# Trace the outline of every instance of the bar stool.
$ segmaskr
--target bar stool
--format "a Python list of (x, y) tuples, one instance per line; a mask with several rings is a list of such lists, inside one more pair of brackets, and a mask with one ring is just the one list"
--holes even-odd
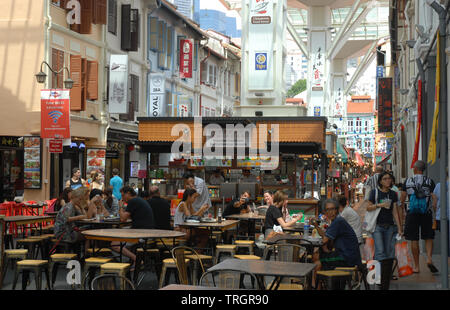
[(239, 249), (248, 249), (250, 255), (254, 255), (254, 246), (255, 242), (252, 240), (235, 240), (234, 244), (236, 245), (236, 251), (239, 251)]
[(261, 260), (261, 257), (254, 255), (234, 255), (234, 258), (244, 260)]
[(21, 239), (16, 241), (16, 246), (17, 248), (22, 247), (28, 250), (28, 258), (33, 259), (35, 259), (40, 251), (42, 256), (42, 246), (43, 240), (42, 238), (38, 238), (34, 237), (36, 238), (31, 238)]
[[(162, 271), (159, 280), (159, 288), (162, 288), (166, 281), (165, 281), (166, 276), (168, 273), (168, 271), (170, 276), (170, 272), (175, 272), (173, 273), (177, 274), (177, 267), (174, 259), (172, 258), (168, 258), (163, 260)], [(191, 260), (186, 258), (185, 261), (186, 264), (189, 264), (190, 261)]]
[(51, 287), (53, 288), (56, 280), (58, 269), (59, 264), (63, 263), (67, 264), (69, 261), (76, 260), (77, 258), (77, 254), (63, 253), (65, 254), (54, 254), (50, 256), (49, 264), (49, 268), (51, 283)]
[(93, 276), (97, 275), (96, 274), (96, 271), (104, 264), (112, 262), (112, 258), (95, 257), (85, 258), (82, 276), (82, 287), (84, 290), (85, 286), (85, 282), (88, 274), (92, 271), (94, 271)]
[(26, 249), (9, 249), (4, 251), (3, 258), (4, 265), (3, 266), (3, 271), (2, 273), (3, 277), (1, 283), (2, 283), (5, 278), (8, 268), (9, 263), (12, 263), (14, 272), (16, 269), (16, 265), (17, 261), (24, 260), (26, 259), (28, 254), (28, 250)]
[(328, 290), (337, 290), (341, 288), (343, 283), (348, 285), (351, 290), (352, 275), (350, 272), (337, 270), (329, 270), (327, 271), (318, 271), (316, 275), (317, 275), (317, 283), (321, 283), (324, 288)]
[(147, 265), (147, 262), (151, 261), (153, 262), (152, 266), (154, 266), (154, 269), (157, 276), (159, 279), (161, 272), (161, 265), (160, 250), (155, 248), (148, 249), (138, 248), (136, 251), (136, 261), (134, 277), (135, 283), (137, 280), (138, 274), (143, 270), (145, 270), (145, 266)]
[(194, 285), (196, 284), (199, 278), (198, 276), (201, 271), (200, 268), (200, 259), (204, 267), (212, 267), (213, 263), (213, 257), (208, 255), (198, 254), (197, 255), (193, 254), (189, 254), (185, 257), (191, 260), (193, 264), (192, 273), (192, 280)]
[(14, 280), (12, 289), (15, 290), (16, 285), (18, 280), (19, 274), (22, 273), (22, 289), (25, 290), (27, 285), (29, 272), (33, 272), (35, 276), (36, 286), (36, 290), (41, 290), (42, 286), (42, 272), (44, 272), (46, 277), (47, 283), (47, 288), (49, 289), (51, 288), (49, 276), (49, 268), (48, 261), (44, 260), (23, 260), (18, 262), (17, 261)]
[[(108, 248), (94, 249), (90, 248), (86, 250), (86, 254), (88, 257), (108, 257), (112, 256), (112, 250)], [(95, 256), (94, 255), (95, 253)]]
[(226, 253), (230, 254), (231, 258), (232, 256), (233, 258), (236, 253), (236, 250), (237, 246), (233, 244), (231, 245), (217, 245), (216, 248), (215, 259), (215, 263), (213, 264), (217, 264), (218, 263), (220, 259), (220, 255)]

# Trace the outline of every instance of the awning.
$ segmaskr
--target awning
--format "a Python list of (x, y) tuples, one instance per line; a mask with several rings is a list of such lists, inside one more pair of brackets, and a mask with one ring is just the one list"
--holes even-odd
[(345, 150), (343, 145), (341, 143), (337, 143), (337, 150), (338, 154), (342, 155), (342, 159), (343, 163), (347, 163), (348, 161), (348, 154), (346, 150)]
[(364, 162), (361, 156), (357, 151), (355, 154), (355, 156), (356, 160), (359, 166), (364, 166)]

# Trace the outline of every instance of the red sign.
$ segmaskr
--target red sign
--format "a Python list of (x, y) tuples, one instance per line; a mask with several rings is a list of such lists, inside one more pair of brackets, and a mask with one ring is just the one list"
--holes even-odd
[(63, 140), (57, 139), (51, 139), (53, 140), (49, 140), (49, 152), (52, 153), (63, 153)]
[(192, 78), (193, 76), (192, 71), (193, 73), (193, 44), (191, 40), (180, 40), (180, 78)]
[(52, 139), (68, 139), (71, 137), (70, 132), (70, 90), (41, 90), (41, 138)]

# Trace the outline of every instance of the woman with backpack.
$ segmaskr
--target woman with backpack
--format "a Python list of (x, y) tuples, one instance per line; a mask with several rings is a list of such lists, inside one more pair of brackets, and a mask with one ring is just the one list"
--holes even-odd
[(399, 216), (397, 201), (399, 196), (391, 189), (393, 185), (393, 176), (387, 172), (384, 172), (379, 175), (378, 182), (378, 188), (374, 189), (370, 192), (367, 209), (368, 216), (376, 219), (374, 223), (375, 227), (370, 229), (374, 240), (375, 250), (374, 260), (380, 261), (381, 267), (381, 290), (388, 290), (392, 276), (393, 262), (395, 258), (395, 242), (396, 234), (403, 235), (402, 226)]

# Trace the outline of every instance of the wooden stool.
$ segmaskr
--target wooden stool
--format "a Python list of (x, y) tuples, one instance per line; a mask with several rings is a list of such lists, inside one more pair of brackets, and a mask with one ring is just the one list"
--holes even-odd
[[(213, 257), (211, 256), (199, 254), (198, 255), (192, 254), (190, 254), (185, 256), (193, 262), (192, 275), (192, 280), (194, 285), (196, 285), (198, 281), (199, 277), (198, 276), (201, 271), (200, 269), (200, 265), (199, 260), (201, 260), (203, 265), (210, 266), (214, 265), (213, 264)], [(207, 262), (206, 264), (203, 262)]]
[(250, 255), (254, 255), (254, 246), (255, 242), (251, 240), (235, 240), (234, 244), (237, 246), (236, 251), (240, 251), (238, 250), (242, 248), (248, 249)]
[(103, 264), (109, 263), (113, 260), (111, 258), (91, 257), (86, 259), (85, 260), (82, 276), (82, 287), (84, 290), (85, 283), (88, 273), (92, 269), (94, 269), (94, 273), (93, 276), (95, 276), (96, 272), (96, 270), (100, 268)]
[(47, 283), (47, 288), (51, 289), (49, 275), (48, 261), (44, 260), (23, 260), (18, 262), (17, 261), (14, 280), (12, 289), (15, 290), (19, 275), (19, 273), (22, 273), (22, 289), (25, 290), (27, 285), (29, 272), (33, 272), (35, 276), (36, 288), (37, 290), (41, 290), (42, 284), (42, 272), (45, 272)]
[(26, 259), (28, 254), (28, 250), (26, 249), (9, 249), (4, 251), (3, 258), (4, 265), (3, 266), (3, 270), (2, 275), (3, 273), (3, 278), (1, 282), (2, 284), (6, 275), (8, 268), (9, 263), (11, 262), (13, 266), (13, 270), (15, 271), (16, 269), (16, 265), (17, 261), (24, 260)]
[(215, 238), (217, 243), (222, 243), (222, 232), (220, 231), (213, 231), (212, 233), (212, 237)]
[[(129, 274), (131, 264), (127, 263), (107, 263), (100, 266), (100, 273), (103, 274), (115, 274), (123, 277), (130, 278), (126, 276)], [(125, 289), (125, 285), (124, 281), (121, 281), (121, 289), (123, 290)]]
[[(168, 258), (163, 260), (162, 270), (161, 275), (159, 279), (159, 288), (162, 288), (166, 281), (165, 280), (167, 273), (168, 270), (170, 272), (175, 271), (175, 275), (177, 272), (177, 267), (174, 259), (172, 258)], [(187, 264), (191, 261), (190, 260), (186, 258), (185, 261), (186, 265)]]
[(165, 250), (165, 246), (169, 248), (170, 249), (179, 245), (180, 243), (180, 241), (175, 239), (175, 241), (171, 238), (162, 238), (162, 241), (157, 241), (156, 244), (157, 248), (164, 248)]
[(235, 245), (217, 245), (216, 247), (215, 260), (214, 264), (216, 264), (218, 263), (220, 259), (220, 255), (224, 253), (227, 253), (231, 255), (232, 258), (236, 254), (236, 250), (237, 246)]
[(351, 284), (352, 276), (350, 272), (337, 270), (331, 270), (327, 271), (318, 271), (317, 274), (317, 279), (318, 283), (322, 283), (322, 286), (325, 286), (325, 289), (330, 290), (335, 290), (340, 289), (341, 285), (342, 280), (343, 281), (348, 284), (348, 285), (351, 290)]
[(59, 264), (63, 263), (67, 264), (68, 262), (73, 260), (77, 260), (77, 254), (73, 254), (68, 253), (64, 254), (54, 254), (50, 256), (49, 265), (50, 276), (51, 282), (51, 287), (53, 288), (56, 280), (58, 269)]

